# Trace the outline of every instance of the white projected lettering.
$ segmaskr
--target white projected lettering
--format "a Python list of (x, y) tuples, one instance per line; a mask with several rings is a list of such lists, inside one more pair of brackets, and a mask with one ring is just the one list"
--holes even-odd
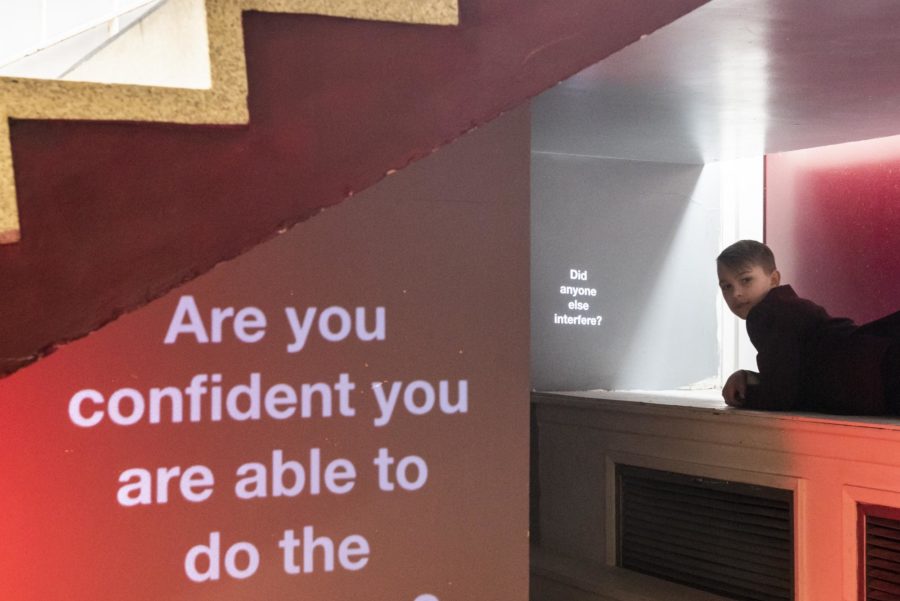
[[(70, 423), (81, 429), (100, 432), (124, 428), (139, 430), (149, 425), (160, 431), (175, 427), (203, 428), (215, 423), (246, 422), (249, 429), (257, 422), (277, 422), (285, 420), (368, 420), (368, 427), (381, 430), (401, 421), (431, 415), (465, 415), (469, 408), (469, 381), (465, 379), (378, 379), (359, 386), (346, 370), (328, 379), (303, 382), (296, 378), (277, 379), (261, 371), (231, 371), (191, 373), (156, 386), (129, 386), (105, 390), (89, 386), (70, 394), (67, 410)], [(368, 479), (379, 494), (405, 495), (425, 489), (429, 482), (429, 462), (417, 454), (399, 453), (381, 444), (367, 455), (365, 464), (337, 454), (338, 444), (325, 449), (314, 445), (299, 453), (279, 448), (242, 459), (223, 474), (204, 464), (132, 466), (120, 472), (114, 497), (120, 507), (135, 511), (138, 507), (170, 505), (185, 502), (199, 506), (224, 495), (240, 503), (258, 503), (266, 499), (353, 495), (359, 481)], [(388, 336), (386, 307), (282, 307), (279, 318), (271, 319), (258, 307), (210, 307), (203, 311), (194, 296), (182, 295), (174, 309), (162, 340), (163, 345), (197, 345), (203, 348), (226, 344), (257, 344), (279, 328), (288, 341), (281, 349), (292, 357), (315, 343), (384, 342)], [(365, 535), (357, 533), (337, 537), (320, 533), (318, 524), (282, 529), (279, 541), (268, 540), (269, 550), (247, 540), (238, 540), (222, 530), (211, 531), (190, 548), (182, 551), (184, 577), (195, 583), (248, 579), (256, 575), (265, 561), (274, 557), (286, 575), (363, 570), (369, 563), (371, 548)], [(428, 593), (417, 596), (416, 601), (438, 601), (437, 597)], [(577, 288), (574, 297), (586, 295)]]
[(601, 325), (603, 316), (591, 312), (591, 303), (590, 299), (597, 296), (597, 289), (587, 286), (588, 274), (587, 270), (569, 269), (568, 276), (570, 283), (561, 285), (559, 289), (559, 294), (569, 299), (566, 305), (567, 311), (560, 313), (554, 312), (553, 321), (554, 325), (570, 325), (595, 327)]

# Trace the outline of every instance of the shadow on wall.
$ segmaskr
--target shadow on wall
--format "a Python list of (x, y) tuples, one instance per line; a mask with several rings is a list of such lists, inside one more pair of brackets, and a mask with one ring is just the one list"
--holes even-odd
[[(720, 224), (718, 173), (714, 166), (644, 162), (535, 152), (532, 158), (532, 386), (539, 390), (574, 390), (627, 388), (664, 389), (686, 385), (716, 375), (718, 362), (715, 301), (716, 281), (712, 264), (717, 251)], [(562, 316), (603, 317), (599, 325), (555, 323)], [(596, 297), (582, 291), (560, 291), (565, 285), (596, 290)]]

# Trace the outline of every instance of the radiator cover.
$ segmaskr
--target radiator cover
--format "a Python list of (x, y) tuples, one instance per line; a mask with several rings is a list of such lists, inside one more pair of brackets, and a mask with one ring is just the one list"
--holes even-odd
[(679, 583), (740, 601), (789, 601), (794, 599), (794, 559), (793, 492), (787, 490), (623, 465), (616, 466), (617, 497), (617, 562), (620, 567)]

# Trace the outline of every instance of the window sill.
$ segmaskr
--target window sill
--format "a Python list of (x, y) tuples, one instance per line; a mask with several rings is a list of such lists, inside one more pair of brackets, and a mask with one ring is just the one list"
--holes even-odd
[(538, 405), (556, 405), (589, 409), (593, 407), (660, 415), (682, 415), (689, 414), (695, 417), (707, 416), (745, 421), (769, 420), (779, 423), (790, 422), (796, 426), (821, 424), (827, 426), (882, 429), (900, 431), (900, 416), (866, 416), (834, 415), (804, 412), (762, 411), (732, 408), (725, 404), (718, 389), (672, 390), (654, 391), (634, 390), (611, 391), (601, 390), (546, 392), (532, 391), (532, 402)]

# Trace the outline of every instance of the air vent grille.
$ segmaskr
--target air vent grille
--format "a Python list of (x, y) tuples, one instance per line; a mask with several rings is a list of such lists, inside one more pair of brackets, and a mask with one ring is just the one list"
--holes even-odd
[(788, 601), (794, 599), (793, 496), (791, 491), (679, 474), (630, 466), (618, 465), (617, 469), (618, 543), (618, 562), (622, 567), (742, 601)]
[(895, 601), (900, 599), (900, 510), (892, 508), (870, 507), (862, 508), (865, 519), (864, 551), (865, 581), (865, 601)]

